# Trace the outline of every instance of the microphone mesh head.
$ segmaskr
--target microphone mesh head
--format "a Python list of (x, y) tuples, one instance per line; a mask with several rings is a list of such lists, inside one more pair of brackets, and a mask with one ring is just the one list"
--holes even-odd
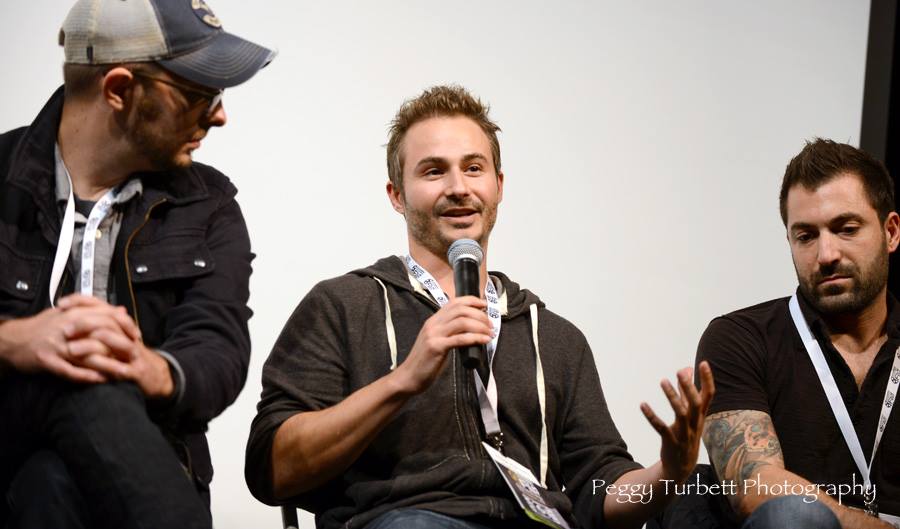
[(473, 259), (480, 267), (483, 257), (483, 252), (479, 245), (476, 241), (469, 239), (460, 239), (453, 242), (450, 246), (447, 254), (448, 260), (451, 266), (455, 265), (456, 261), (462, 258), (468, 258)]

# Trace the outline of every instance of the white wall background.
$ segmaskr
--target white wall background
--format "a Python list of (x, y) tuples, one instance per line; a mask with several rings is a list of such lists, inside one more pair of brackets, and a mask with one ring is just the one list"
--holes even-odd
[[(405, 249), (405, 227), (384, 196), (386, 126), (401, 102), (433, 84), (459, 82), (492, 104), (492, 115), (500, 124), (506, 191), (491, 246), (491, 269), (502, 269), (584, 330), (593, 347), (611, 411), (637, 460), (651, 464), (658, 456), (658, 437), (638, 410), (643, 399), (671, 418), (657, 382), (692, 362), (697, 339), (712, 316), (791, 292), (795, 279), (777, 208), (777, 193), (784, 167), (807, 138), (818, 135), (857, 144), (859, 137), (869, 2), (837, 0), (571, 2), (507, 1), (210, 1), (229, 31), (281, 49), (276, 61), (249, 83), (226, 93), (227, 127), (213, 131), (195, 158), (220, 168), (236, 182), (257, 258), (251, 284), (253, 359), (247, 385), (237, 403), (211, 424), (210, 437), (214, 462), (213, 511), (218, 529), (280, 526), (278, 511), (254, 501), (243, 482), (243, 453), (260, 388), (260, 368), (291, 309), (315, 282)], [(62, 52), (54, 42), (70, 3), (62, 0), (6, 1), (0, 9), (0, 41), (4, 80), (0, 89), (0, 131), (29, 123), (61, 79)], [(300, 525), (313, 527), (308, 514)]]

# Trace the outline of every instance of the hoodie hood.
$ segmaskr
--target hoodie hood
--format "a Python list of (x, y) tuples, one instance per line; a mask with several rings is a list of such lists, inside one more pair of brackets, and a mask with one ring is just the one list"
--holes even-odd
[[(501, 299), (501, 314), (503, 319), (510, 319), (529, 313), (529, 306), (535, 305), (539, 308), (545, 308), (544, 304), (537, 295), (527, 289), (523, 289), (504, 274), (496, 271), (488, 271), (489, 276), (493, 279)], [(403, 258), (396, 256), (390, 256), (381, 259), (369, 266), (352, 271), (351, 274), (363, 277), (371, 277), (397, 288), (413, 292), (417, 290), (412, 281)], [(503, 308), (505, 300), (505, 311)]]

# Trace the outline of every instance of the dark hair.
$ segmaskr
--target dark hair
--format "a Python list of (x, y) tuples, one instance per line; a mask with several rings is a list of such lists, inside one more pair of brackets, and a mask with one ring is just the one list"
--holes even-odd
[(403, 190), (402, 168), (403, 162), (402, 142), (408, 129), (418, 122), (435, 117), (447, 117), (462, 116), (472, 119), (485, 133), (490, 143), (494, 168), (499, 173), (501, 169), (500, 149), (497, 133), (501, 129), (488, 116), (489, 106), (470, 94), (466, 89), (460, 86), (452, 85), (448, 86), (435, 86), (426, 90), (416, 98), (405, 101), (391, 122), (387, 147), (387, 163), (389, 179), (396, 189)]
[(77, 99), (82, 98), (94, 92), (98, 83), (105, 73), (109, 69), (109, 65), (93, 65), (66, 63), (63, 67), (63, 74), (65, 89), (65, 95), (66, 99)]
[(884, 164), (866, 152), (847, 144), (838, 143), (828, 139), (816, 138), (812, 141), (807, 141), (805, 147), (787, 164), (780, 192), (780, 213), (784, 224), (787, 225), (787, 209), (786, 205), (788, 192), (798, 185), (810, 190), (815, 190), (832, 179), (842, 174), (852, 174), (861, 180), (870, 204), (877, 213), (882, 224), (890, 212), (894, 211), (894, 186), (893, 181)]
[(133, 71), (137, 70), (152, 74), (159, 70), (159, 66), (152, 62), (137, 62), (135, 63), (109, 64), (92, 65), (88, 64), (64, 63), (63, 68), (63, 74), (65, 90), (65, 98), (70, 100), (81, 99), (96, 93), (99, 89), (99, 83), (105, 74), (115, 67), (124, 67)]

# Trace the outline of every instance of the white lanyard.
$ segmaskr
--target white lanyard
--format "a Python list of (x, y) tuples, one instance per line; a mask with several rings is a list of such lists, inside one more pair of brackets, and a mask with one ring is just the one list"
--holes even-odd
[[(112, 188), (95, 204), (91, 211), (86, 225), (82, 244), (81, 275), (77, 291), (84, 295), (93, 296), (93, 282), (95, 233), (103, 219), (107, 216), (115, 201), (117, 194)], [(74, 237), (75, 225), (75, 207), (72, 180), (66, 168), (60, 163), (70, 186), (55, 256), (51, 272), (51, 279), (49, 289), (49, 298), (51, 306), (55, 306), (56, 295), (62, 275), (69, 258)], [(57, 145), (56, 150), (57, 160), (61, 160)]]
[[(497, 408), (497, 391), (496, 382), (491, 369), (501, 326), (501, 318), (499, 304), (499, 297), (492, 281), (488, 279), (485, 289), (485, 297), (488, 306), (487, 313), (493, 327), (493, 337), (490, 343), (486, 345), (489, 366), (488, 386), (485, 388), (479, 375), (474, 377), (483, 422), (488, 436), (494, 436), (500, 433)], [(431, 274), (417, 263), (411, 256), (407, 255), (405, 259), (410, 274), (419, 281), (441, 307), (448, 303), (449, 299)]]
[(823, 353), (820, 345), (812, 334), (808, 324), (800, 309), (796, 294), (794, 294), (789, 303), (790, 312), (793, 320), (816, 371), (838, 424), (856, 465), (863, 478), (866, 491), (865, 498), (867, 513), (877, 515), (875, 500), (875, 490), (871, 482), (871, 468), (892, 408), (900, 380), (900, 346), (895, 353), (892, 369), (885, 393), (870, 460), (867, 464), (854, 426)]

